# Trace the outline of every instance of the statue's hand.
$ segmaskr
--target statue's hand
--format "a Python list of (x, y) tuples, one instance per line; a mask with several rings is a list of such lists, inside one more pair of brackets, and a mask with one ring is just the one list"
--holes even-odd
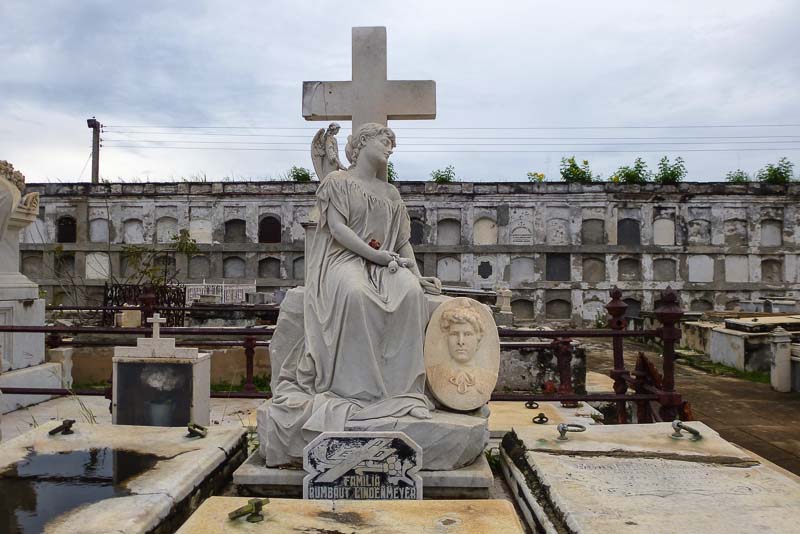
[(399, 254), (385, 250), (376, 250), (369, 259), (374, 263), (378, 265), (385, 266), (389, 265), (391, 261), (399, 259)]
[(426, 294), (439, 295), (442, 291), (442, 283), (438, 278), (434, 277), (424, 277), (420, 276), (419, 281), (420, 285)]

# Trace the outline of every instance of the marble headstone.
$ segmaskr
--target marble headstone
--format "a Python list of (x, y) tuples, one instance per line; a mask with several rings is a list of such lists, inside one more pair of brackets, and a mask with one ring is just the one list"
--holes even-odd
[(427, 328), (424, 351), (428, 387), (433, 396), (443, 405), (454, 410), (467, 411), (479, 408), (488, 402), (497, 382), (500, 362), (500, 347), (497, 329), (491, 312), (488, 307), (470, 298), (460, 297), (446, 302), (436, 309)]
[(303, 484), (303, 499), (350, 500), (411, 500), (422, 499), (422, 478), (417, 474), (422, 465), (422, 449), (402, 432), (327, 432), (320, 435), (305, 447), (303, 461), (306, 474)]

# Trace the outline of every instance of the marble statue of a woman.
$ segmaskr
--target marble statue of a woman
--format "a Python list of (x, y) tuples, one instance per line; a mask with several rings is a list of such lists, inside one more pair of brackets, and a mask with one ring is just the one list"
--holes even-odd
[(321, 183), (316, 194), (319, 217), (315, 234), (306, 259), (308, 265), (304, 305), (304, 346), (302, 350), (293, 350), (283, 363), (268, 412), (266, 457), (267, 465), (280, 465), (300, 460), (304, 446), (320, 432), (344, 430), (348, 422), (408, 416), (427, 420), (433, 406), (425, 394), (425, 369), (423, 357), (423, 344), (428, 316), (424, 294), (441, 292), (439, 279), (420, 276), (410, 242), (410, 218), (396, 188), (378, 178), (379, 169), (385, 167), (395, 145), (395, 136), (391, 129), (379, 124), (363, 124), (348, 140), (347, 150), (353, 164), (348, 170), (331, 172)]

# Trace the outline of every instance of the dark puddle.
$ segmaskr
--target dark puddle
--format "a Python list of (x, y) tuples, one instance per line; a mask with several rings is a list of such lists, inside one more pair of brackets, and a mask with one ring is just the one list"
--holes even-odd
[(47, 522), (64, 513), (80, 506), (106, 499), (130, 494), (124, 483), (135, 476), (153, 467), (161, 458), (157, 456), (107, 448), (49, 454), (29, 453), (27, 457), (5, 471), (0, 472), (0, 533), (41, 533)]

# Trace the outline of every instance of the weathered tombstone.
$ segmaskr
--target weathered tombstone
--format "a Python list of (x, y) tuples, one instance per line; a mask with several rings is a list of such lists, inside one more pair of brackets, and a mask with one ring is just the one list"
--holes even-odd
[(403, 432), (324, 432), (307, 445), (303, 452), (303, 466), (307, 474), (303, 481), (303, 499), (348, 500), (422, 500), (422, 479), (417, 473), (422, 465), (422, 449)]
[(460, 411), (476, 410), (488, 402), (497, 381), (500, 362), (500, 344), (496, 326), (491, 313), (486, 306), (472, 299), (460, 297), (448, 301), (438, 307), (431, 318), (426, 334), (424, 352), (428, 387), (435, 398), (448, 408)]
[(160, 338), (160, 325), (167, 320), (155, 314), (146, 320), (153, 325), (153, 338), (139, 338), (136, 347), (115, 347), (113, 361), (113, 387), (112, 420), (114, 424), (149, 426), (184, 426), (191, 422), (208, 426), (210, 419), (210, 353), (201, 353), (195, 348), (180, 348), (175, 346), (175, 338)]

